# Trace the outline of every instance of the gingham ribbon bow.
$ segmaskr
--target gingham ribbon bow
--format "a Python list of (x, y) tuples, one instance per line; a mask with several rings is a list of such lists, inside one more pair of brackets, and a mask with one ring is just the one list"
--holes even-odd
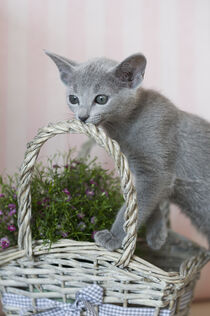
[[(97, 285), (93, 285), (85, 288), (81, 290), (76, 293), (76, 301), (72, 304), (68, 303), (64, 303), (49, 299), (36, 299), (36, 310), (39, 312), (35, 315), (46, 316), (59, 316), (63, 315), (70, 316), (79, 316), (82, 309), (86, 310), (88, 316), (98, 316), (93, 306), (101, 305), (103, 297), (103, 289)], [(22, 295), (13, 294), (9, 293), (4, 293), (2, 302), (3, 304), (20, 308), (20, 315), (22, 316), (26, 315), (30, 311), (34, 312), (34, 307), (32, 303), (32, 299)]]

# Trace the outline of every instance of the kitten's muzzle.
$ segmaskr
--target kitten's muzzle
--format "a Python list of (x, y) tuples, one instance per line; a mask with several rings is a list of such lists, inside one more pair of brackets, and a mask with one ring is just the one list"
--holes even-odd
[(89, 115), (81, 116), (82, 115), (78, 116), (79, 120), (82, 120), (80, 121), (85, 122), (89, 117)]

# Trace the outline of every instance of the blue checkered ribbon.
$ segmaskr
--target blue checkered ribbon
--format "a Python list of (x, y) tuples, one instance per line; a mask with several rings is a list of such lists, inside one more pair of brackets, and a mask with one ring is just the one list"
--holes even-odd
[[(30, 315), (28, 314), (32, 311), (33, 315), (42, 316), (80, 316), (82, 310), (86, 310), (86, 315), (89, 316), (135, 316), (153, 316), (155, 312), (155, 308), (141, 307), (137, 308), (131, 307), (126, 308), (119, 306), (111, 304), (102, 304), (103, 296), (103, 290), (100, 286), (96, 285), (92, 285), (81, 290), (76, 293), (76, 301), (72, 304), (68, 303), (64, 303), (49, 299), (36, 299), (36, 306), (33, 305), (32, 299), (22, 295), (13, 294), (9, 293), (4, 293), (2, 301), (3, 305), (11, 307), (15, 307), (19, 308), (20, 316)], [(180, 309), (182, 310), (188, 305), (191, 300), (192, 296), (192, 292), (191, 290), (184, 294), (181, 300)], [(174, 308), (171, 310), (165, 308), (160, 310), (158, 316), (175, 316), (175, 305)], [(99, 313), (97, 313), (94, 307), (98, 306)]]
[(76, 293), (76, 301), (72, 304), (68, 303), (64, 303), (49, 299), (36, 299), (36, 304), (35, 308), (32, 302), (32, 299), (22, 295), (13, 294), (9, 293), (4, 293), (2, 301), (3, 305), (8, 306), (15, 307), (19, 308), (20, 312), (20, 316), (26, 315), (30, 312), (39, 312), (34, 315), (41, 316), (77, 316), (81, 315), (81, 310), (86, 310), (87, 316), (97, 316), (94, 306), (102, 304), (103, 294), (103, 289), (97, 285), (92, 285), (81, 290)]

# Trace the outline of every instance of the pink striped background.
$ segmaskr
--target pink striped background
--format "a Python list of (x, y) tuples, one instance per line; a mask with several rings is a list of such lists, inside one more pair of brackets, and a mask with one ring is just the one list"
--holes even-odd
[[(210, 0), (204, 0), (59, 0), (38, 0), (34, 1), (22, 0), (0, 0), (0, 173), (12, 173), (17, 170), (23, 158), (26, 144), (35, 134), (38, 128), (45, 125), (50, 121), (56, 121), (70, 118), (71, 114), (65, 103), (64, 87), (60, 82), (57, 70), (52, 62), (43, 54), (43, 48), (81, 62), (93, 56), (105, 56), (120, 60), (135, 52), (143, 52), (149, 61), (144, 85), (159, 90), (170, 98), (177, 105), (183, 109), (201, 115), (210, 121), (210, 92), (209, 85), (210, 63)], [(71, 145), (79, 145), (85, 140), (82, 135), (58, 137), (48, 142), (42, 152), (42, 157), (67, 148)], [(173, 211), (172, 220), (174, 229), (206, 245), (206, 241), (192, 228), (188, 220)], [(197, 288), (196, 297), (210, 297), (210, 265), (203, 270), (202, 279)], [(96, 151), (103, 163), (112, 164), (100, 149)]]

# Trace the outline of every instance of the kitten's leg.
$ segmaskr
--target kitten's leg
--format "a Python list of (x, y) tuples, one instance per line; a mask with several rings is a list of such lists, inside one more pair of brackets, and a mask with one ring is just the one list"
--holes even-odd
[[(139, 216), (137, 229), (138, 229), (145, 224), (152, 214), (154, 210), (160, 202), (165, 199), (165, 193), (162, 184), (160, 188), (159, 184), (162, 179), (155, 178), (155, 179), (151, 176), (149, 182), (147, 178), (141, 177), (141, 182), (137, 183), (136, 182), (138, 204), (139, 208), (138, 216)], [(122, 242), (126, 232), (123, 231), (125, 204), (124, 204), (118, 213), (114, 223), (112, 226), (111, 231), (107, 230), (103, 230), (96, 233), (94, 237), (96, 243), (110, 250), (114, 250), (119, 248), (122, 246)]]
[(165, 243), (167, 238), (168, 233), (167, 222), (168, 222), (169, 204), (168, 202), (164, 201), (164, 203), (156, 208), (149, 219), (148, 220), (146, 224), (146, 237), (147, 243), (152, 249), (157, 250), (161, 248)]
[(123, 229), (124, 221), (124, 214), (126, 207), (125, 203), (123, 205), (120, 210), (119, 210), (115, 220), (110, 231), (106, 229), (107, 230), (98, 231), (94, 236), (94, 238), (97, 244), (104, 247), (109, 250), (114, 250), (120, 248), (122, 244), (122, 242), (125, 236), (125, 233)]

